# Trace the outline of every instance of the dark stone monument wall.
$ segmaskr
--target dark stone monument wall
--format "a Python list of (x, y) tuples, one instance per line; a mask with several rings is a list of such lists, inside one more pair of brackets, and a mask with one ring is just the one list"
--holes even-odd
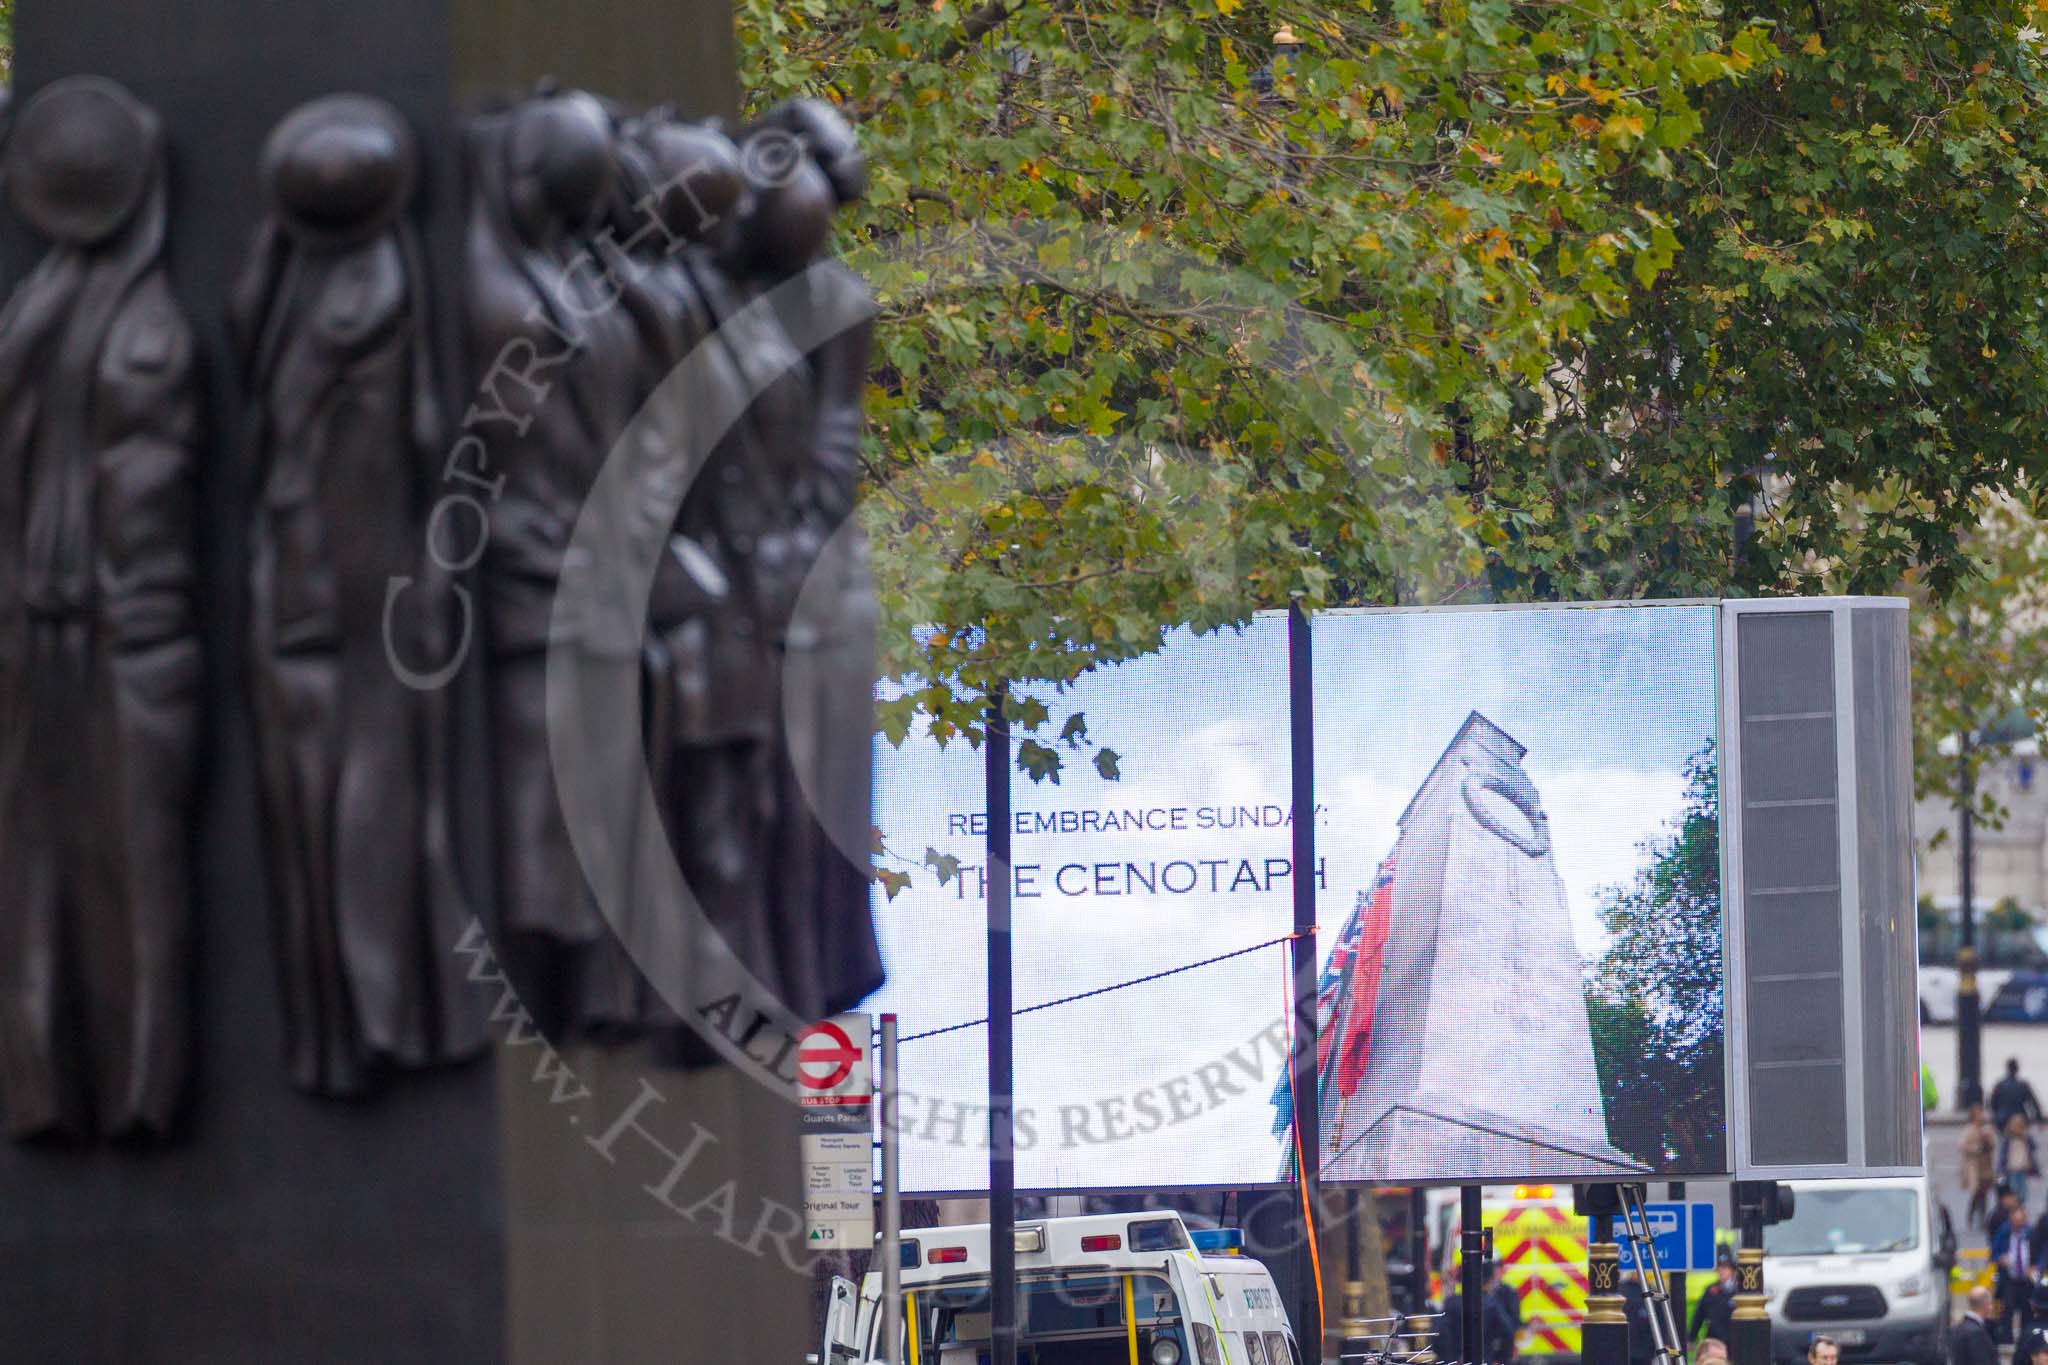
[[(203, 808), (196, 821), (196, 1076), (180, 1139), (157, 1151), (0, 1147), (0, 1359), (12, 1365), (232, 1365), (236, 1362), (456, 1365), (507, 1358), (506, 1250), (499, 1091), (492, 1060), (404, 1081), (370, 1104), (324, 1102), (295, 1092), (280, 1063), (279, 1010), (244, 686), (249, 470), (239, 430), (240, 397), (225, 330), (225, 296), (260, 215), (258, 149), (277, 119), (310, 97), (347, 90), (382, 95), (407, 115), (426, 150), (420, 216), (437, 281), (439, 342), (452, 411), (462, 411), (451, 329), (462, 223), (457, 111), (471, 93), (518, 90), (543, 73), (631, 100), (666, 99), (693, 113), (725, 107), (732, 92), (730, 9), (698, 0), (551, 0), (19, 0), (15, 13), (15, 108), (54, 78), (88, 72), (117, 79), (164, 117), (170, 142), (172, 278), (205, 354), (209, 431), (201, 461), (203, 610), (209, 672)], [(12, 287), (41, 251), (9, 215), (0, 214), (0, 287)], [(478, 875), (479, 778), (466, 791), (465, 867)]]
[(650, 3), (646, 0), (586, 0), (582, 3), (535, 3), (531, 0), (452, 0), (454, 90), (465, 106), (526, 91), (538, 80), (550, 76), (637, 106), (673, 105), (687, 117), (732, 113), (738, 103), (735, 44), (729, 3), (724, 0), (675, 0), (671, 3)]

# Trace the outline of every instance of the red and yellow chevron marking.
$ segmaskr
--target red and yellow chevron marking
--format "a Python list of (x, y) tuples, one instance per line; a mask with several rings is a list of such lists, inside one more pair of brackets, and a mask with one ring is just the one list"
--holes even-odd
[(1507, 1280), (1523, 1300), (1525, 1326), (1519, 1346), (1524, 1355), (1578, 1355), (1587, 1292), (1585, 1223), (1551, 1203), (1519, 1203), (1488, 1211), (1487, 1223), (1495, 1228), (1495, 1252), (1503, 1264)]

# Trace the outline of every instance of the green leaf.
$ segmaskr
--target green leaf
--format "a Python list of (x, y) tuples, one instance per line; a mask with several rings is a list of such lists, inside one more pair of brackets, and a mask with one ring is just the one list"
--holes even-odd
[(1016, 765), (1036, 782), (1049, 780), (1057, 786), (1060, 779), (1061, 759), (1056, 750), (1034, 740), (1024, 739), (1017, 746)]
[(936, 849), (928, 847), (924, 855), (924, 863), (935, 870), (941, 885), (949, 884), (960, 873), (961, 861), (957, 856), (939, 853)]

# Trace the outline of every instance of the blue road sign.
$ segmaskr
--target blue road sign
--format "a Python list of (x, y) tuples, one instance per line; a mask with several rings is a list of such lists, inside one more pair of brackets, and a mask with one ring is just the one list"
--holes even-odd
[[(1648, 1203), (1645, 1209), (1659, 1266), (1666, 1271), (1710, 1271), (1714, 1269), (1716, 1256), (1714, 1211), (1711, 1202), (1700, 1201), (1689, 1203)], [(1623, 1220), (1617, 1217), (1615, 1221), (1616, 1236), (1621, 1242), (1620, 1268), (1625, 1271), (1637, 1270), (1632, 1244), (1621, 1238)], [(1589, 1240), (1593, 1234), (1589, 1220)]]

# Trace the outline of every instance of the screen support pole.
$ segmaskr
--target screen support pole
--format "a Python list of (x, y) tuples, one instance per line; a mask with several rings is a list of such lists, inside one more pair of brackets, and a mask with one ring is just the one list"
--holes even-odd
[(1429, 1240), (1427, 1195), (1421, 1186), (1414, 1186), (1409, 1191), (1409, 1222), (1411, 1281), (1409, 1291), (1410, 1313), (1418, 1316), (1412, 1325), (1419, 1334), (1429, 1331), (1426, 1316), (1429, 1311)]
[(1315, 1235), (1314, 1219), (1306, 1215), (1319, 1207), (1321, 1134), (1318, 1063), (1319, 1054), (1317, 992), (1315, 789), (1314, 780), (1311, 621), (1298, 601), (1290, 606), (1288, 619), (1292, 842), (1293, 939), (1291, 956), (1294, 1020), (1290, 1075), (1295, 1138), (1300, 1158), (1296, 1196), (1301, 1217), (1301, 1238), (1294, 1257), (1298, 1341), (1316, 1359), (1321, 1358), (1324, 1336), (1321, 1287), (1317, 1282), (1318, 1257), (1311, 1242)]
[(1485, 1232), (1483, 1225), (1482, 1186), (1468, 1184), (1460, 1187), (1461, 1203), (1461, 1249), (1460, 1272), (1462, 1356), (1467, 1365), (1476, 1365), (1484, 1360), (1482, 1299), (1484, 1291)]
[[(1667, 1275), (1671, 1304), (1678, 1329), (1682, 1361), (1690, 1356), (1690, 1338), (1688, 1312), (1688, 1285), (1686, 1271), (1682, 1268)], [(1687, 1199), (1687, 1188), (1685, 1182), (1672, 1182), (1666, 1185), (1668, 1200), (1683, 1204)], [(1683, 1266), (1687, 1263), (1682, 1259), (1679, 1264)]]
[(1614, 1220), (1618, 1202), (1618, 1186), (1610, 1184), (1591, 1187), (1592, 1239), (1588, 1247), (1588, 1301), (1582, 1333), (1582, 1360), (1585, 1365), (1629, 1365), (1629, 1328), (1620, 1275), (1620, 1249), (1614, 1240)]
[(1011, 864), (1010, 735), (1003, 707), (1009, 690), (1005, 683), (996, 688), (987, 714), (984, 748), (987, 821), (986, 914), (988, 1034), (991, 1341), (993, 1365), (1015, 1365), (1019, 1341), (1015, 1276), (1015, 1221), (1013, 1011), (1011, 929)]
[(1733, 1365), (1772, 1365), (1772, 1325), (1764, 1302), (1764, 1203), (1775, 1200), (1775, 1190), (1766, 1182), (1739, 1182), (1734, 1188), (1741, 1242), (1737, 1254), (1737, 1281), (1729, 1347)]

